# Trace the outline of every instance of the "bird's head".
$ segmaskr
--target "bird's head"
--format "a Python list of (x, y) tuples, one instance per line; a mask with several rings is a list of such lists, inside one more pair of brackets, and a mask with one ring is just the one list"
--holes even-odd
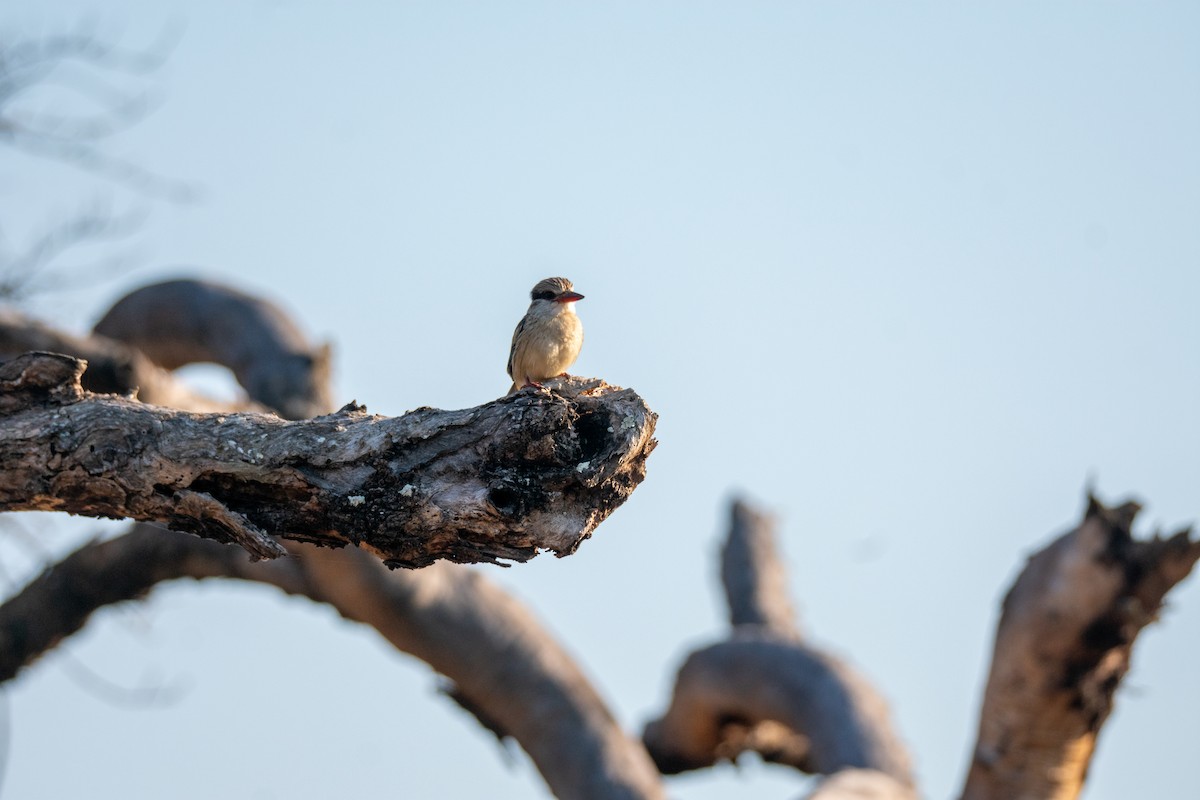
[(570, 304), (585, 299), (583, 295), (573, 291), (573, 285), (570, 280), (560, 277), (550, 277), (538, 282), (531, 291), (531, 298), (534, 302), (545, 301), (556, 303)]

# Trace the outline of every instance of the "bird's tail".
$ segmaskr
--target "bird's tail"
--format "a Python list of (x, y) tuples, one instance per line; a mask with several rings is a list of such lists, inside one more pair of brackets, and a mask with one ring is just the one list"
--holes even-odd
[(507, 393), (508, 396), (515, 393), (520, 389), (514, 381), (511, 387)]

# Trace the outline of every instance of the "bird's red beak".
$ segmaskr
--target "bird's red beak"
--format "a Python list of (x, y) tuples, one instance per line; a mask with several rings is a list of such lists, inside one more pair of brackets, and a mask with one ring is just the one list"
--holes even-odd
[(572, 291), (568, 291), (558, 295), (555, 299), (556, 302), (564, 303), (575, 302), (584, 299), (583, 295)]

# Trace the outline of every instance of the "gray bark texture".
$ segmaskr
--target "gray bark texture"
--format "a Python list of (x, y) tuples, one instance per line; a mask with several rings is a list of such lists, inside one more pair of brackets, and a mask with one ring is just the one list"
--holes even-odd
[(564, 380), (551, 392), (526, 392), (463, 411), (420, 409), (397, 419), (374, 416), (352, 404), (329, 416), (292, 423), (267, 414), (203, 415), (146, 405), (123, 396), (86, 394), (78, 384), (86, 364), (68, 356), (41, 353), (21, 356), (0, 366), (0, 510), (54, 510), (86, 515), (162, 522), (175, 529), (242, 545), (261, 558), (283, 555), (283, 548), (268, 535), (332, 546), (352, 544), (368, 549), (391, 566), (421, 567), (441, 558), (461, 562), (526, 561), (543, 548), (569, 555), (643, 480), (656, 417), (635, 393), (580, 379)]

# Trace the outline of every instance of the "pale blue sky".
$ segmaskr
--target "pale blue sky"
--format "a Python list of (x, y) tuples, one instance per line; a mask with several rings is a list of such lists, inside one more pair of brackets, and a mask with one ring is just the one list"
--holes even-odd
[[(950, 797), (964, 772), (999, 599), (1027, 555), (1078, 518), (1089, 479), (1112, 502), (1134, 492), (1148, 504), (1143, 528), (1180, 526), (1200, 517), (1197, 398), (1200, 393), (1200, 6), (1189, 3), (870, 4), (866, 3), (210, 3), (53, 0), (0, 6), (0, 31), (31, 34), (93, 19), (99, 32), (135, 46), (182, 22), (180, 43), (150, 85), (162, 104), (151, 118), (111, 142), (112, 151), (205, 187), (200, 202), (173, 206), (8, 150), (0, 156), (0, 220), (10, 245), (96, 198), (147, 214), (141, 233), (107, 252), (130, 252), (135, 269), (87, 289), (43, 294), (30, 307), (57, 323), (80, 331), (130, 286), (186, 270), (274, 295), (337, 348), (339, 397), (391, 415), (417, 406), (470, 407), (503, 393), (508, 340), (537, 278), (566, 274), (582, 293), (587, 341), (575, 371), (636, 388), (662, 417), (647, 481), (575, 556), (486, 572), (526, 600), (569, 643), (631, 732), (662, 709), (682, 655), (723, 632), (713, 559), (730, 492), (742, 489), (778, 514), (793, 590), (811, 635), (860, 665), (890, 700), (929, 798)], [(145, 606), (107, 611), (68, 647), (72, 659), (123, 686), (156, 680), (182, 689), (168, 709), (115, 708), (82, 687), (60, 655), (45, 658), (8, 691), (12, 734), (4, 790), (10, 798), (113, 797), (538, 797), (546, 792), (521, 755), (510, 768), (487, 733), (434, 693), (430, 672), (315, 605), (245, 586), (180, 584), (159, 590)], [(1163, 624), (1146, 634), (1095, 759), (1087, 800), (1200, 795), (1193, 769), (1200, 593), (1193, 580), (1174, 594)], [(792, 773), (753, 765), (669, 781), (680, 800), (798, 795)], [(53, 535), (60, 550), (99, 525), (85, 521)], [(249, 694), (245, 672), (273, 676), (269, 695)]]

